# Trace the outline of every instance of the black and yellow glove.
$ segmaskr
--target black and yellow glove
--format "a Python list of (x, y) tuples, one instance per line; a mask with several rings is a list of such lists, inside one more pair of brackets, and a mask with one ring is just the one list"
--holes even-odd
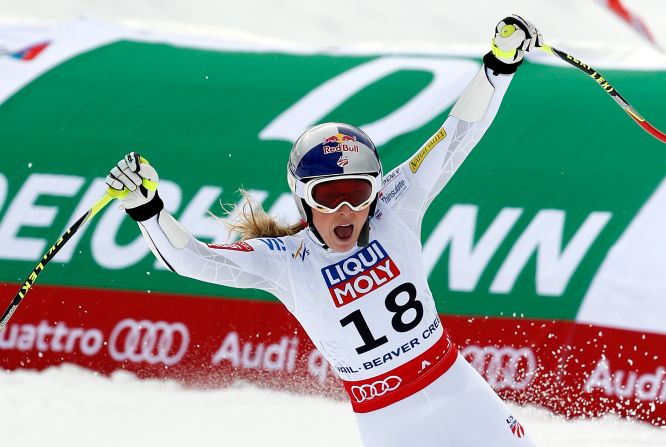
[(491, 51), (484, 58), (484, 62), (488, 68), (492, 69), (495, 74), (501, 73), (506, 74), (514, 73), (522, 62), (525, 53), (543, 45), (543, 38), (534, 25), (530, 22), (517, 15), (513, 15), (500, 21), (496, 27), (494, 36), (492, 42)]
[(157, 186), (159, 178), (155, 169), (143, 158), (136, 152), (131, 152), (118, 162), (110, 171), (105, 180), (108, 187), (108, 192), (112, 197), (120, 199), (125, 210), (131, 218), (137, 221), (147, 220), (160, 212), (164, 205), (157, 192)]

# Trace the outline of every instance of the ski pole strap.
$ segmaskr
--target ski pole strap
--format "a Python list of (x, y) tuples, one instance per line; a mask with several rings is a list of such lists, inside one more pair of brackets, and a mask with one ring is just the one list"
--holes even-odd
[(523, 61), (522, 59), (518, 62), (509, 64), (501, 61), (490, 50), (483, 58), (483, 62), (485, 66), (492, 70), (494, 75), (503, 74), (511, 74), (515, 73)]
[(155, 191), (154, 197), (148, 202), (135, 208), (125, 209), (128, 215), (134, 220), (138, 222), (142, 222), (147, 220), (158, 214), (164, 208), (164, 204), (157, 191)]

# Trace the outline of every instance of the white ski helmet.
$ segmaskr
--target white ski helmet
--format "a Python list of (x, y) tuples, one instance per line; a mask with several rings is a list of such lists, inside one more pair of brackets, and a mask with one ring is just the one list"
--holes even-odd
[[(295, 141), (290, 154), (287, 169), (287, 179), (298, 210), (303, 220), (307, 222), (316, 235), (321, 239), (312, 224), (312, 210), (305, 200), (306, 185), (310, 181), (324, 177), (342, 177), (363, 174), (369, 175), (373, 179), (375, 191), (379, 191), (382, 186), (382, 168), (376, 148), (368, 136), (360, 129), (352, 125), (341, 123), (324, 123), (309, 128)], [(359, 246), (367, 241), (367, 231), (363, 231), (359, 239)], [(377, 199), (376, 197), (370, 208), (370, 216), (374, 215)]]

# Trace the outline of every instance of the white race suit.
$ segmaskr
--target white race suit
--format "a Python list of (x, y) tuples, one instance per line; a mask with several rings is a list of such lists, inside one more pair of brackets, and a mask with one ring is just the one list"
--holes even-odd
[(448, 182), (491, 124), (513, 75), (493, 74), (484, 66), (467, 88), (444, 123), (414, 155), (386, 175), (370, 225), (368, 245), (345, 252), (334, 252), (326, 248), (307, 228), (291, 236), (253, 239), (226, 245), (209, 245), (196, 240), (164, 210), (139, 225), (153, 252), (167, 267), (181, 275), (230, 287), (262, 289), (276, 296), (299, 321), (316, 347), (330, 363), (342, 380), (356, 414), (362, 440), (365, 447), (446, 446), (531, 446), (532, 442), (504, 404), (483, 379), (459, 354), (442, 326), (428, 283), (422, 257), (421, 221), (430, 203)]

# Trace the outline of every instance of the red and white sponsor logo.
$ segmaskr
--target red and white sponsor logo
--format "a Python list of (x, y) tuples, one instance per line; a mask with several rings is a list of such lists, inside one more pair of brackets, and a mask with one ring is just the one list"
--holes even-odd
[(348, 144), (339, 143), (334, 145), (325, 145), (323, 148), (323, 153), (328, 154), (346, 152), (359, 152), (359, 146), (355, 144), (352, 145)]
[(104, 336), (101, 330), (96, 328), (86, 328), (68, 326), (65, 322), (59, 322), (52, 327), (45, 319), (38, 324), (13, 324), (5, 328), (0, 334), (0, 350), (15, 350), (25, 352), (34, 350), (43, 353), (51, 352), (58, 353), (80, 353), (85, 356), (90, 357), (99, 353), (104, 343)]
[(64, 321), (52, 326), (46, 321), (41, 321), (39, 325), (25, 324), (13, 324), (0, 334), (0, 350), (37, 351), (44, 353), (50, 352), (61, 353), (80, 353), (86, 357), (97, 356), (105, 345), (112, 359), (119, 361), (146, 362), (152, 364), (174, 365), (180, 361), (187, 350), (189, 342), (189, 331), (183, 323), (167, 323), (163, 321), (154, 322), (147, 320), (136, 321), (132, 319), (123, 319), (114, 326), (107, 343), (102, 330), (95, 328), (84, 328), (68, 326)]
[(369, 245), (346, 259), (337, 263), (323, 268), (322, 273), (336, 307), (341, 307), (373, 291), (391, 281), (401, 274), (399, 269), (377, 241), (372, 241)]
[(255, 250), (249, 243), (242, 241), (233, 243), (227, 244), (207, 244), (209, 248), (218, 249), (222, 249), (238, 251), (247, 252), (251, 252)]
[(355, 385), (351, 387), (350, 391), (354, 399), (359, 403), (367, 401), (377, 397), (385, 395), (386, 393), (397, 389), (403, 381), (399, 376), (390, 376), (380, 380), (367, 384), (363, 384), (359, 386)]
[(114, 360), (119, 361), (146, 362), (150, 364), (162, 363), (169, 366), (174, 365), (180, 361), (186, 353), (189, 343), (189, 330), (182, 322), (170, 323), (162, 321), (157, 321), (124, 319), (115, 326), (109, 338), (109, 353)]
[(517, 437), (517, 438), (521, 438), (525, 436), (525, 433), (524, 429), (520, 423), (511, 415), (507, 419), (506, 421), (513, 435)]
[(437, 341), (425, 351), (415, 357), (383, 374), (361, 380), (351, 381), (343, 379), (343, 385), (349, 396), (354, 412), (361, 413), (377, 410), (407, 397), (425, 388), (448, 370), (453, 364), (457, 357), (457, 350), (446, 333), (443, 333)]
[(624, 399), (633, 398), (644, 401), (655, 401), (666, 402), (666, 369), (660, 366), (655, 369), (654, 373), (650, 372), (641, 374), (635, 371), (628, 371), (620, 369), (615, 370), (611, 370), (611, 365), (609, 359), (602, 357), (596, 364), (594, 369), (587, 379), (584, 386), (584, 391), (590, 393), (596, 389), (600, 389), (608, 396), (614, 396)]
[(463, 356), (487, 381), (495, 389), (507, 389), (522, 390), (528, 387), (536, 374), (538, 365), (535, 354), (530, 347), (515, 348), (508, 346), (498, 348), (491, 346), (482, 347), (474, 345), (469, 345), (460, 351)]

